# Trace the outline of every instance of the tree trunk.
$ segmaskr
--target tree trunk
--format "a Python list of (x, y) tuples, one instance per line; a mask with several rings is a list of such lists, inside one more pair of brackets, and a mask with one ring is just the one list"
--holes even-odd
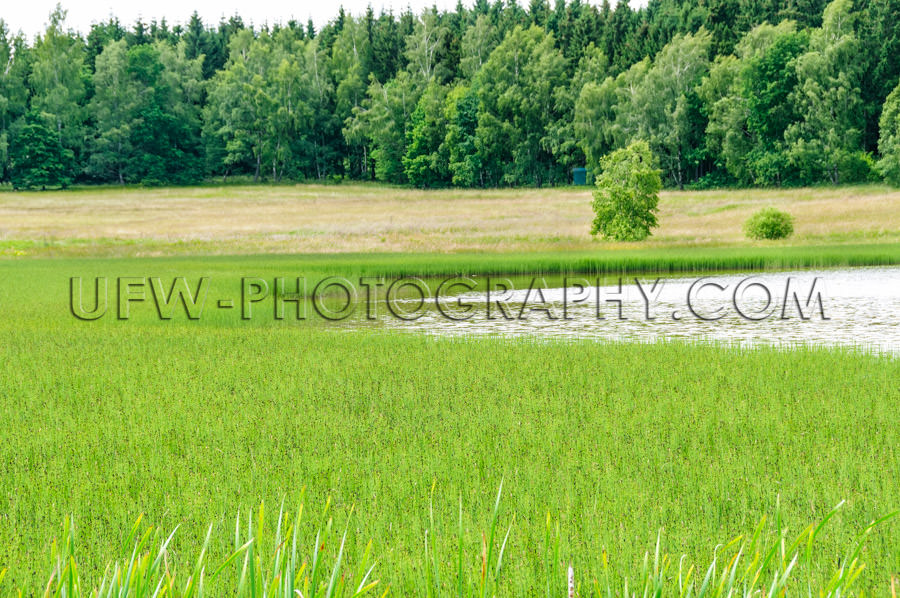
[[(120, 185), (124, 185), (124, 181), (121, 161), (117, 162), (118, 179)], [(119, 140), (118, 147), (118, 154), (120, 161), (121, 159), (122, 144)]]

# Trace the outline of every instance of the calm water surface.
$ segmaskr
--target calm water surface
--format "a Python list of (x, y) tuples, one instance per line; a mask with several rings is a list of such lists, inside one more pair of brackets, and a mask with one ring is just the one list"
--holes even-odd
[(654, 288), (654, 277), (638, 277), (640, 288), (633, 278), (623, 278), (621, 290), (618, 285), (575, 287), (542, 287), (539, 278), (533, 288), (491, 294), (489, 311), (485, 292), (466, 293), (443, 301), (444, 311), (457, 320), (442, 314), (432, 300), (417, 312), (418, 319), (407, 321), (392, 317), (380, 317), (380, 324), (395, 330), (436, 335), (482, 335), (547, 338), (583, 338), (603, 340), (627, 340), (651, 342), (662, 339), (683, 339), (741, 344), (853, 346), (880, 353), (900, 354), (900, 266), (717, 275), (698, 277), (661, 279)]

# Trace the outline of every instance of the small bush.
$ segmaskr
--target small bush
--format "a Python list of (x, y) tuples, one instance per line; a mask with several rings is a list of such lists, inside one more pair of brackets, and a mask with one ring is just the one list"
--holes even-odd
[(758, 240), (763, 239), (774, 240), (788, 238), (793, 232), (793, 218), (791, 215), (774, 208), (766, 208), (757, 212), (746, 222), (744, 227), (745, 233), (749, 238)]

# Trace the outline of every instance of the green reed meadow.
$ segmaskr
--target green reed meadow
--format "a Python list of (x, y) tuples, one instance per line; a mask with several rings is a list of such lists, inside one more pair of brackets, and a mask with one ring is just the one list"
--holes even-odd
[(25, 595), (106, 596), (201, 595), (216, 596), (353, 596), (359, 591), (380, 596), (474, 596), (566, 596), (569, 564), (578, 595), (648, 595), (748, 595), (758, 589), (770, 594), (843, 596), (855, 591), (887, 596), (900, 569), (900, 522), (895, 518), (869, 525), (900, 508), (900, 419), (897, 415), (900, 362), (894, 357), (824, 349), (745, 349), (672, 343), (632, 344), (484, 339), (445, 339), (282, 321), (244, 323), (222, 317), (160, 321), (148, 306), (131, 320), (78, 321), (68, 311), (68, 276), (290, 274), (401, 272), (400, 262), (342, 258), (336, 261), (282, 258), (127, 260), (11, 260), (0, 263), (0, 572), (0, 594), (22, 588)]

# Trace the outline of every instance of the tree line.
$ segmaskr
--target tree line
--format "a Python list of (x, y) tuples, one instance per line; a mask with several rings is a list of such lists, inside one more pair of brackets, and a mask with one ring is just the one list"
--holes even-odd
[(20, 188), (90, 183), (189, 184), (211, 178), (250, 177), (257, 180), (371, 180), (422, 187), (544, 186), (567, 183), (575, 166), (597, 174), (602, 156), (638, 141), (646, 142), (668, 186), (789, 185), (856, 182), (883, 178), (900, 185), (900, 0), (661, 0), (633, 10), (626, 1), (594, 5), (581, 0), (531, 0), (526, 8), (513, 0), (476, 0), (471, 9), (459, 4), (455, 10), (349, 15), (342, 10), (318, 32), (311, 22), (249, 27), (237, 16), (209, 27), (195, 13), (184, 26), (139, 21), (127, 29), (115, 18), (93, 25), (86, 37), (65, 27), (65, 11), (58, 6), (32, 44), (0, 19), (0, 179)]

